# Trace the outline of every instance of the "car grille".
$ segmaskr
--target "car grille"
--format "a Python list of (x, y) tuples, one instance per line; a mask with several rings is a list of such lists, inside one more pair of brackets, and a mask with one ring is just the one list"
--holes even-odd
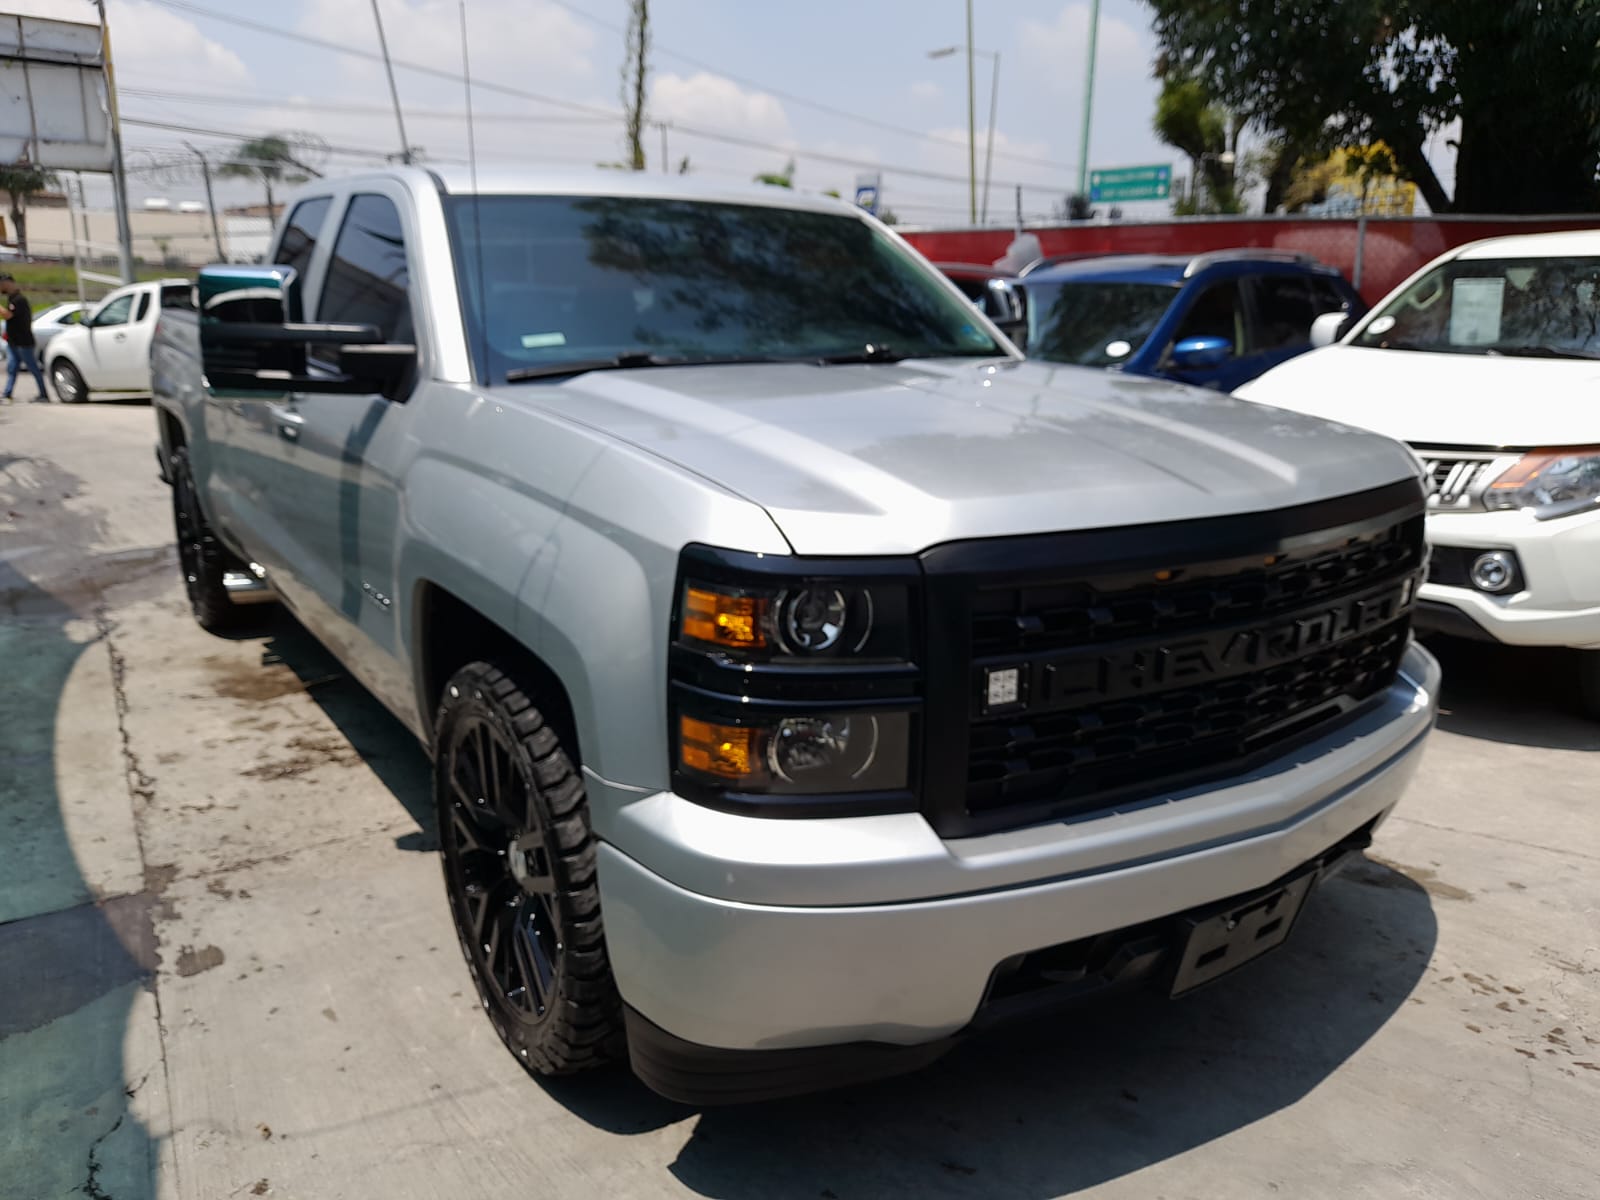
[(1004, 559), (993, 554), (941, 588), (937, 563), (930, 563), (935, 631), (945, 617), (939, 597), (961, 614), (962, 628), (949, 639), (963, 650), (945, 685), (930, 671), (930, 688), (959, 687), (965, 693), (964, 718), (930, 729), (924, 789), (930, 820), (945, 836), (974, 834), (1036, 821), (1096, 815), (1238, 773), (1349, 716), (1393, 682), (1409, 641), (1411, 614), (1425, 562), (1422, 491), (1412, 483), (1392, 492), (1410, 502), (1364, 521), (1331, 524), (1291, 537), (1266, 537), (1220, 540), (1215, 557), (1195, 551), (1207, 538), (1129, 530), (1125, 542), (1159, 549), (1130, 563), (1113, 534), (1085, 558), (1065, 534), (1058, 561), (1095, 563), (1077, 575), (1047, 565), (1054, 549), (1038, 546), (1021, 570), (983, 569)]
[(1502, 470), (1495, 456), (1472, 452), (1441, 451), (1420, 449), (1416, 452), (1422, 458), (1430, 510), (1470, 510), (1483, 508), (1481, 492)]

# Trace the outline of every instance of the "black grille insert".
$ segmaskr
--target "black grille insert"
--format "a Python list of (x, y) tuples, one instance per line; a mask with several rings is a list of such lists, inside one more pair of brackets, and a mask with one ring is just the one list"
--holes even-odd
[(1109, 812), (1214, 780), (1238, 775), (1347, 719), (1392, 684), (1405, 651), (1424, 562), (1425, 495), (1418, 479), (1330, 501), (1235, 517), (952, 544), (924, 553), (929, 636), (923, 810), (942, 837), (966, 837), (1036, 822)]

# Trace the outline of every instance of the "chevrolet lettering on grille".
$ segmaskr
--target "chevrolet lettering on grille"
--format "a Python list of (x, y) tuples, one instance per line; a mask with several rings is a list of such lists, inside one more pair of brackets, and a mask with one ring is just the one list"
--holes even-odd
[[(1318, 651), (1324, 651), (1400, 618), (1411, 608), (1419, 578), (1413, 574), (1404, 580), (1346, 598), (1279, 616), (1269, 622), (1226, 628), (1168, 641), (1155, 640), (1044, 653), (1022, 662), (1012, 659), (1003, 665), (987, 664), (978, 671), (976, 703), (983, 716), (1012, 712), (1047, 712), (1195, 685), (1267, 669)], [(999, 673), (1016, 670), (1022, 682), (1015, 704), (990, 705), (988, 680)]]

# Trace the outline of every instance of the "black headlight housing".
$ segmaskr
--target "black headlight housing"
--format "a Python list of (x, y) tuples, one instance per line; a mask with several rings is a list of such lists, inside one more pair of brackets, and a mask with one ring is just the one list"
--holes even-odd
[(814, 559), (735, 552), (694, 545), (682, 552), (671, 620), (668, 705), (674, 789), (688, 798), (720, 809), (774, 816), (862, 815), (916, 809), (916, 768), (921, 709), (921, 673), (914, 650), (919, 644), (920, 570), (915, 560)]

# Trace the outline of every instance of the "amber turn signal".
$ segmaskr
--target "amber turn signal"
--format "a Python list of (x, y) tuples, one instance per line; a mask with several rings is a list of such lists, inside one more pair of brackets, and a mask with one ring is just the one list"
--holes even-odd
[(690, 585), (685, 591), (681, 622), (681, 636), (708, 644), (741, 649), (763, 648), (768, 644), (764, 628), (769, 602), (766, 598), (727, 593)]
[(730, 781), (746, 780), (760, 771), (757, 744), (760, 731), (756, 729), (703, 721), (683, 715), (680, 719), (680, 753), (683, 766), (703, 774)]

